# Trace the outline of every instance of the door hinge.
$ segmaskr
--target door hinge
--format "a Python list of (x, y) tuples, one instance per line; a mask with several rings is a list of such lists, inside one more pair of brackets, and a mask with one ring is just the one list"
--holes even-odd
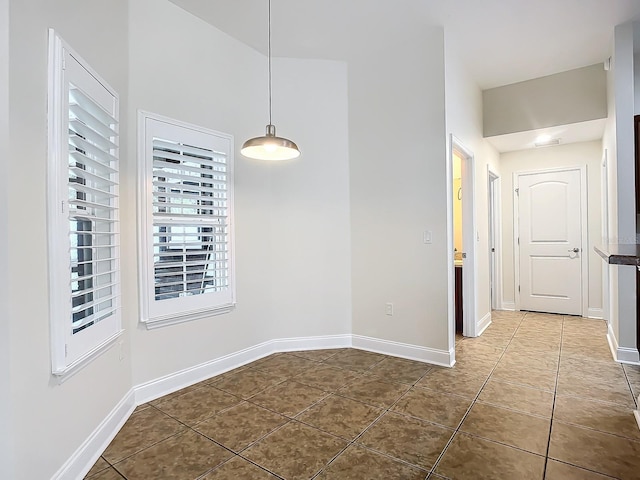
[(520, 284), (518, 287), (518, 291), (520, 292), (521, 291), (520, 288)]
[(65, 352), (65, 358), (68, 357), (68, 344), (65, 344), (65, 348), (64, 346)]
[(517, 240), (517, 244), (520, 245), (519, 238), (518, 236)]
[(516, 194), (519, 195), (519, 188), (516, 188), (515, 191)]
[(65, 201), (61, 201), (61, 213), (65, 214)]

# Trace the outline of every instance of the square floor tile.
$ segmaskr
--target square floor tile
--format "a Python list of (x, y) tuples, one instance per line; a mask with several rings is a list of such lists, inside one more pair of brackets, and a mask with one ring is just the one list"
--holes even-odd
[(193, 426), (217, 413), (241, 402), (240, 398), (218, 389), (212, 386), (207, 386), (191, 391), (178, 397), (157, 404), (156, 407), (164, 412), (189, 426)]
[(386, 414), (364, 433), (365, 434), (356, 441), (368, 447), (419, 467), (427, 469), (431, 468), (454, 432), (453, 430), (407, 416), (390, 412)]
[(540, 369), (532, 366), (502, 365), (498, 365), (491, 375), (491, 378), (506, 382), (532, 387), (551, 392), (555, 392), (557, 373), (553, 371)]
[(287, 378), (251, 368), (247, 368), (237, 372), (232, 372), (222, 375), (219, 380), (212, 383), (215, 387), (246, 399), (268, 388), (284, 381)]
[(447, 394), (423, 388), (413, 388), (402, 397), (393, 408), (394, 411), (416, 417), (430, 422), (456, 429), (471, 404), (471, 400), (465, 397)]
[(487, 378), (487, 375), (469, 374), (463, 371), (445, 368), (433, 368), (415, 385), (447, 393), (456, 394), (470, 398), (474, 398), (481, 389)]
[(383, 360), (387, 356), (362, 350), (354, 349), (349, 349), (340, 352), (324, 361), (325, 364), (339, 367), (359, 372), (363, 372), (368, 370), (373, 366)]
[(288, 480), (305, 480), (311, 478), (317, 473), (347, 446), (347, 442), (319, 430), (294, 421), (286, 425), (258, 442), (243, 452), (242, 456), (272, 472)]
[(503, 367), (513, 367), (528, 368), (532, 367), (537, 370), (546, 370), (555, 373), (558, 371), (559, 359), (558, 355), (546, 356), (529, 355), (517, 350), (513, 350), (505, 353), (503, 357), (499, 360), (498, 366)]
[(382, 414), (384, 410), (344, 397), (333, 395), (315, 405), (296, 417), (296, 419), (300, 421), (337, 436), (344, 438), (348, 440), (352, 440)]
[(427, 472), (390, 458), (370, 450), (352, 445), (326, 468), (316, 479), (321, 480), (424, 480)]
[(319, 365), (318, 367), (304, 371), (291, 379), (293, 380), (325, 391), (332, 392), (361, 377), (360, 374), (349, 370), (325, 365)]
[(241, 480), (245, 479), (249, 480), (277, 480), (278, 477), (275, 476), (263, 469), (240, 457), (235, 457), (217, 468), (203, 477), (202, 480)]
[(553, 408), (554, 394), (552, 393), (520, 385), (506, 383), (491, 379), (487, 383), (482, 390), (478, 398), (479, 402), (505, 407), (526, 413), (551, 418)]
[(559, 462), (549, 459), (546, 466), (545, 480), (609, 480), (615, 477), (606, 476), (571, 465)]
[(432, 365), (420, 362), (399, 358), (387, 357), (372, 367), (367, 373), (373, 375), (380, 377), (385, 380), (403, 383), (412, 384), (417, 381), (432, 368)]
[(186, 427), (174, 419), (155, 408), (149, 408), (133, 414), (131, 416), (109, 445), (103, 454), (103, 457), (112, 464), (119, 461), (177, 433), (183, 431)]
[(327, 396), (327, 392), (293, 381), (289, 380), (268, 389), (250, 398), (251, 402), (289, 417), (293, 417), (305, 409)]
[(458, 480), (496, 480), (500, 479), (539, 480), (543, 478), (545, 463), (544, 457), (462, 433), (457, 433), (435, 470), (436, 473), (445, 477)]
[(243, 402), (198, 424), (194, 428), (199, 432), (235, 452), (239, 452), (280, 426), (288, 422), (288, 418), (248, 402)]
[(546, 455), (547, 446), (550, 428), (550, 419), (545, 419), (486, 404), (476, 403), (472, 408), (460, 427), (461, 431), (541, 455)]
[(115, 465), (116, 469), (121, 472), (128, 480), (167, 479), (175, 479), (196, 478), (233, 456), (232, 453), (192, 430), (189, 430), (161, 442)]
[(635, 405), (632, 393), (627, 383), (604, 378), (588, 378), (580, 376), (575, 376), (567, 374), (561, 374), (558, 379), (557, 394), (563, 396), (574, 396), (614, 403), (629, 407), (634, 409)]
[(631, 409), (621, 405), (594, 401), (584, 398), (559, 396), (556, 400), (554, 411), (554, 420), (558, 420), (564, 423), (569, 423), (620, 436), (640, 441), (640, 430)]
[(548, 457), (600, 473), (620, 478), (623, 480), (640, 478), (640, 442), (635, 441), (600, 432), (580, 427), (565, 424), (554, 420), (552, 430)]
[(340, 395), (372, 405), (382, 408), (388, 408), (406, 392), (410, 387), (407, 385), (386, 382), (379, 380), (375, 377), (364, 377), (353, 382), (344, 387), (337, 392)]

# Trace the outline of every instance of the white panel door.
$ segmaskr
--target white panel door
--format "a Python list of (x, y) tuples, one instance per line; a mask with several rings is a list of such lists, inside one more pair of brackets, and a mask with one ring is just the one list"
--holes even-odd
[(518, 175), (519, 199), (519, 232), (520, 310), (526, 310), (563, 314), (582, 315), (582, 254), (581, 172), (577, 169), (573, 170)]

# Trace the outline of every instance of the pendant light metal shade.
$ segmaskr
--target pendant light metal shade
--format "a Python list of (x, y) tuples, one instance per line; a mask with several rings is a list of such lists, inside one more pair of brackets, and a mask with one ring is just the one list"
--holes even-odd
[(271, 0), (268, 3), (268, 93), (269, 123), (266, 127), (266, 133), (264, 136), (251, 138), (244, 143), (241, 150), (241, 154), (249, 158), (261, 160), (276, 161), (293, 159), (300, 156), (300, 152), (296, 144), (291, 140), (281, 137), (276, 137), (276, 129), (271, 120), (272, 114), (272, 83), (271, 60)]
[(249, 158), (274, 161), (287, 160), (296, 158), (300, 155), (300, 151), (295, 143), (288, 139), (276, 136), (276, 130), (274, 125), (270, 124), (266, 126), (266, 132), (265, 136), (251, 138), (244, 143), (241, 150), (241, 154)]

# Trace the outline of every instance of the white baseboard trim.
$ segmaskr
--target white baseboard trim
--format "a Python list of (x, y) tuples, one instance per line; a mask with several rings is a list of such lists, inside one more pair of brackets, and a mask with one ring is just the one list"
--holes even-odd
[(614, 334), (609, 323), (607, 335), (607, 338), (612, 355), (614, 360), (620, 363), (640, 365), (640, 355), (637, 349), (625, 347), (620, 347)]
[(359, 335), (352, 335), (352, 344), (354, 348), (380, 353), (397, 357), (429, 363), (444, 366), (452, 366), (455, 362), (455, 357), (452, 351), (439, 350), (430, 348), (397, 342)]
[(344, 334), (342, 335), (337, 335), (314, 337), (303, 337), (279, 339), (273, 341), (275, 351), (280, 352), (288, 352), (306, 350), (328, 349), (335, 348), (347, 348), (352, 346), (352, 334)]
[(262, 358), (275, 352), (272, 341), (268, 341), (247, 348), (167, 375), (139, 385), (134, 387), (136, 403), (140, 405), (199, 382)]
[(479, 336), (490, 326), (492, 322), (491, 311), (489, 311), (478, 323), (477, 328), (478, 336)]
[(51, 480), (83, 479), (130, 416), (136, 407), (134, 391), (132, 388), (92, 433), (56, 473), (53, 476)]
[(588, 318), (598, 319), (602, 319), (604, 318), (603, 313), (603, 309), (601, 308), (588, 308), (587, 315)]
[(621, 363), (637, 365), (640, 365), (640, 355), (637, 349), (633, 348), (618, 347), (617, 354), (617, 361)]
[(104, 451), (133, 412), (136, 406), (147, 402), (254, 361), (274, 353), (316, 349), (352, 347), (384, 354), (445, 366), (452, 366), (455, 362), (455, 350), (447, 351), (356, 335), (345, 334), (324, 336), (288, 338), (271, 340), (156, 379), (136, 386), (130, 390), (91, 435), (65, 463), (52, 478), (52, 480), (82, 479)]
[(329, 348), (342, 348), (351, 346), (351, 335), (333, 335), (327, 336), (288, 338), (271, 340), (212, 360), (162, 377), (134, 387), (136, 399), (138, 405), (158, 398), (212, 377), (226, 372), (274, 353), (302, 350), (309, 350)]
[(515, 302), (505, 302), (503, 301), (501, 310), (515, 311), (516, 310), (515, 306)]

